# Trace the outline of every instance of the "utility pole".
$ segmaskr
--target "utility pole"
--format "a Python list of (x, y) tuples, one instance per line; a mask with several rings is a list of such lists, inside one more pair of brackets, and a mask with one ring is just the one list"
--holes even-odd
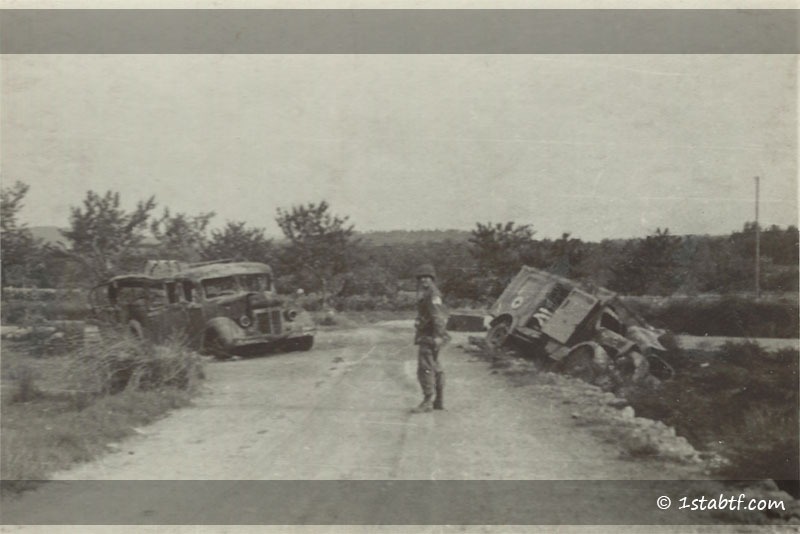
[(760, 299), (760, 239), (759, 216), (759, 187), (760, 179), (757, 175), (755, 178), (755, 293), (756, 299)]

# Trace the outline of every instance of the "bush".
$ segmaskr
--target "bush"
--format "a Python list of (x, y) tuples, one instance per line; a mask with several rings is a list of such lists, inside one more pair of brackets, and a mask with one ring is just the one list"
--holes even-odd
[(34, 324), (48, 320), (85, 320), (92, 316), (87, 301), (76, 298), (53, 301), (29, 300), (3, 300), (0, 306), (0, 320), (4, 324)]
[(416, 305), (415, 299), (399, 295), (395, 297), (364, 295), (354, 295), (345, 297), (335, 297), (331, 301), (336, 310), (341, 311), (400, 311), (413, 309)]
[(740, 297), (728, 297), (720, 299), (692, 299), (668, 300), (666, 304), (637, 301), (631, 305), (650, 322), (678, 333), (694, 335), (778, 338), (797, 338), (800, 334), (799, 309), (797, 302), (766, 302)]
[(127, 389), (144, 391), (169, 387), (181, 389), (189, 389), (195, 385), (197, 379), (204, 377), (200, 357), (178, 340), (172, 340), (164, 345), (154, 345), (142, 342), (131, 336), (115, 335), (95, 343), (89, 344), (75, 354), (75, 363), (71, 380), (77, 389), (102, 394), (115, 394)]
[(3, 411), (0, 420), (0, 468), (4, 481), (3, 491), (22, 491), (31, 487), (29, 480), (44, 480), (53, 471), (66, 468), (75, 462), (86, 461), (106, 451), (108, 444), (131, 434), (135, 427), (152, 421), (171, 409), (188, 404), (203, 373), (200, 358), (177, 339), (163, 346), (144, 344), (128, 337), (106, 334), (106, 338), (67, 353), (58, 358), (32, 358), (26, 343), (10, 342), (3, 346), (2, 371), (4, 384), (11, 386), (2, 390)]
[(79, 300), (85, 303), (87, 291), (80, 289), (60, 289), (38, 288), (14, 288), (8, 287), (2, 289), (2, 296), (3, 300), (14, 300), (30, 302), (50, 302), (66, 300)]

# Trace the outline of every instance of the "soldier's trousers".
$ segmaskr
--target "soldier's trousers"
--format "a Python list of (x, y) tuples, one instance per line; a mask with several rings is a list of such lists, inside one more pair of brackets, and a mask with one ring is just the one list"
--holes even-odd
[(437, 392), (437, 388), (441, 391), (444, 385), (444, 372), (438, 360), (438, 350), (432, 346), (426, 343), (419, 344), (418, 357), (418, 365), (417, 374), (424, 396), (434, 396)]

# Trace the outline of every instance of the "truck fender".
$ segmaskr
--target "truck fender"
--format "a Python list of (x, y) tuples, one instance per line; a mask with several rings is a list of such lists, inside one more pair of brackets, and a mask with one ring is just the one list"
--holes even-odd
[(206, 322), (206, 332), (211, 331), (215, 332), (221, 341), (226, 345), (230, 346), (234, 340), (241, 337), (241, 328), (231, 319), (227, 317), (216, 317)]
[(611, 362), (607, 352), (598, 343), (591, 341), (583, 342), (569, 347), (565, 346), (555, 352), (550, 357), (556, 361), (560, 361), (567, 357), (572, 351), (581, 347), (587, 346), (591, 348), (593, 356), (593, 363), (600, 368), (605, 368), (609, 366)]

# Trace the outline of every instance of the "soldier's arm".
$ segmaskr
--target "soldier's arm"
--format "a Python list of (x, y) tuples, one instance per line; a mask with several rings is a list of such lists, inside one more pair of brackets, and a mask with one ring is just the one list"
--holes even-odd
[(450, 337), (446, 330), (447, 312), (442, 301), (441, 296), (436, 292), (432, 297), (430, 302), (431, 308), (431, 316), (433, 324), (434, 337), (437, 341), (437, 345), (441, 345), (450, 339)]

